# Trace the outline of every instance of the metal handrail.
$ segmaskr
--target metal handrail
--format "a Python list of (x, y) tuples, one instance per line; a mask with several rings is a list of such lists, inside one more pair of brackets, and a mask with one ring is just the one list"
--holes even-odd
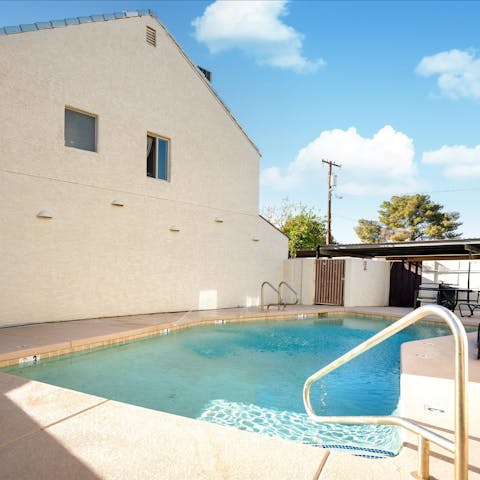
[[(468, 405), (467, 392), (468, 370), (468, 341), (464, 327), (458, 317), (448, 310), (438, 305), (427, 305), (417, 309), (394, 323), (321, 369), (309, 377), (304, 384), (303, 397), (305, 408), (310, 418), (318, 422), (327, 423), (354, 424), (387, 424), (399, 426), (418, 434), (419, 438), (418, 453), (419, 451), (417, 479), (427, 480), (429, 476), (429, 442), (432, 442), (454, 454), (454, 480), (468, 480)], [(451, 330), (454, 338), (455, 352), (455, 359), (454, 442), (406, 418), (395, 416), (320, 416), (315, 413), (310, 400), (310, 391), (313, 383), (368, 350), (421, 319), (430, 314), (438, 316), (447, 323)]]
[(279, 296), (280, 298), (279, 303), (282, 303), (283, 305), (287, 305), (287, 303), (283, 301), (282, 292), (281, 290), (282, 286), (286, 286), (295, 296), (295, 302), (293, 303), (288, 303), (288, 305), (297, 305), (299, 302), (299, 298), (298, 294), (294, 288), (285, 281), (281, 281), (278, 286)]
[(280, 310), (280, 306), (282, 305), (281, 300), (281, 298), (279, 290), (273, 286), (270, 282), (266, 281), (264, 281), (261, 286), (261, 309), (263, 312), (264, 308), (264, 286), (268, 285), (270, 288), (274, 290), (277, 295), (278, 301), (278, 303), (274, 304), (268, 304), (267, 307), (267, 311), (269, 307), (273, 305), (277, 305), (279, 310)]

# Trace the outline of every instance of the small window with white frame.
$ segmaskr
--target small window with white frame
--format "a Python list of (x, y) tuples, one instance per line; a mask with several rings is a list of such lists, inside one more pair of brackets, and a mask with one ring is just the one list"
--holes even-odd
[(161, 137), (150, 134), (147, 134), (147, 147), (146, 152), (147, 174), (150, 177), (168, 181), (169, 179), (169, 156), (170, 144), (169, 140)]
[(72, 147), (79, 149), (95, 152), (97, 151), (97, 140), (96, 136), (97, 126), (97, 116), (76, 110), (69, 107), (65, 107), (65, 122), (64, 126), (65, 146)]

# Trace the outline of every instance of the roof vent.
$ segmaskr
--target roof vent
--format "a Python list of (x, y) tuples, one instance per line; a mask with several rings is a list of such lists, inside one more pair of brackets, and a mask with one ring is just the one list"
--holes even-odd
[(155, 47), (156, 47), (156, 30), (148, 26), (146, 28), (146, 39), (147, 43)]
[(205, 77), (210, 83), (211, 81), (212, 74), (211, 71), (209, 71), (199, 66), (198, 67), (198, 68), (200, 71)]

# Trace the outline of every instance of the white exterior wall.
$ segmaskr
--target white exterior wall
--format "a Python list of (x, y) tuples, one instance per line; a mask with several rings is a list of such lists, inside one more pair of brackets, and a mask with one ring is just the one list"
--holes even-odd
[[(2, 251), (0, 324), (9, 324), (167, 311), (258, 305), (260, 282), (266, 280), (279, 283), (288, 249), (286, 238), (258, 216), (259, 153), (154, 17), (146, 16), (0, 37), (0, 153), (0, 243)], [(97, 153), (64, 147), (64, 110), (66, 105), (97, 115)], [(170, 139), (170, 182), (146, 177), (146, 136), (148, 131)], [(145, 43), (146, 24), (157, 30), (157, 48)], [(50, 211), (54, 217), (48, 220), (35, 217), (40, 210)], [(124, 208), (110, 205), (113, 199), (125, 202)], [(171, 224), (180, 227), (179, 233), (168, 230)], [(223, 217), (224, 223), (214, 222), (215, 217)]]
[(359, 306), (388, 306), (390, 278), (390, 263), (368, 259), (350, 258), (345, 258), (345, 265), (344, 306), (348, 307)]
[[(296, 290), (299, 295), (299, 303), (303, 305), (313, 305), (315, 298), (315, 258), (291, 258), (284, 261), (284, 271), (283, 276), (285, 281), (286, 281)], [(284, 292), (288, 292), (286, 288)]]
[[(348, 307), (363, 306), (388, 306), (390, 277), (390, 262), (366, 260), (355, 258), (344, 258), (345, 262), (344, 295), (344, 306)], [(305, 305), (313, 305), (315, 298), (315, 258), (297, 258), (285, 260), (284, 265), (284, 279), (294, 287), (300, 294), (301, 303)]]

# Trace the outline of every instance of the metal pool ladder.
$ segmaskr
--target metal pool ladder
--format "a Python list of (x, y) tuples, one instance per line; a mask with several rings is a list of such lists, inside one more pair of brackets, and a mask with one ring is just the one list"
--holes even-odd
[[(463, 325), (456, 315), (450, 311), (438, 305), (427, 305), (417, 309), (394, 323), (316, 372), (306, 380), (303, 390), (303, 397), (305, 408), (310, 418), (322, 423), (359, 424), (375, 424), (396, 425), (404, 428), (418, 435), (418, 466), (414, 478), (421, 480), (429, 480), (430, 441), (454, 454), (454, 480), (468, 480), (468, 400), (467, 396), (468, 368), (468, 339)], [(433, 431), (405, 418), (397, 416), (318, 416), (311, 405), (310, 392), (313, 383), (380, 343), (428, 315), (436, 315), (446, 322), (453, 334), (455, 349), (455, 366), (454, 441), (439, 435)]]
[[(270, 306), (277, 306), (280, 311), (280, 307), (283, 307), (284, 310), (287, 305), (295, 305), (299, 303), (299, 299), (298, 294), (287, 282), (283, 281), (282, 280), (279, 284), (277, 289), (268, 281), (264, 281), (261, 286), (261, 310), (263, 311), (266, 305), (268, 311)], [(264, 286), (269, 286), (277, 295), (278, 303), (273, 303), (265, 305), (264, 301)], [(283, 301), (282, 292), (282, 288), (283, 286), (287, 287), (295, 296), (295, 302), (291, 303), (287, 303)]]

